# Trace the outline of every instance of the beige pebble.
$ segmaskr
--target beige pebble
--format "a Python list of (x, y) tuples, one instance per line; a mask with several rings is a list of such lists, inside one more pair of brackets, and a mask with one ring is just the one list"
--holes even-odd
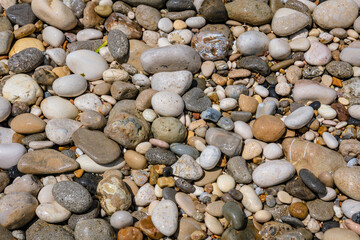
[(262, 151), (262, 147), (261, 146), (258, 142), (254, 141), (252, 141), (246, 144), (245, 145), (242, 153), (242, 157), (246, 160), (250, 160), (260, 155)]
[(283, 203), (287, 204), (291, 204), (292, 200), (292, 196), (290, 196), (287, 192), (283, 191), (279, 191), (277, 195), (278, 199)]
[(272, 217), (272, 215), (269, 211), (265, 210), (260, 210), (258, 211), (254, 214), (254, 216), (255, 220), (260, 223), (264, 223), (269, 221)]

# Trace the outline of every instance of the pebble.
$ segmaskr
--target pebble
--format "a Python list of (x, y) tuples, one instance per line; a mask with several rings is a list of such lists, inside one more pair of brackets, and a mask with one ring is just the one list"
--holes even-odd
[(358, 5), (353, 1), (343, 0), (339, 0), (334, 2), (324, 2), (316, 7), (313, 12), (313, 18), (316, 24), (325, 29), (342, 28), (346, 28), (353, 24), (358, 15), (357, 13)]
[(54, 47), (58, 47), (62, 45), (65, 39), (63, 32), (56, 28), (51, 26), (49, 26), (45, 28), (42, 33), (43, 39), (44, 41)]
[(356, 188), (354, 188), (354, 184), (359, 180), (357, 176), (359, 171), (360, 171), (360, 168), (356, 166), (352, 167), (342, 167), (335, 171), (334, 176), (334, 180), (335, 184), (338, 188), (341, 191), (352, 198), (356, 200), (360, 200), (360, 195)]
[(207, 95), (199, 88), (195, 87), (197, 88), (193, 88), (184, 94), (182, 98), (183, 98), (185, 106), (186, 109), (190, 111), (197, 112), (201, 112), (208, 111), (206, 110), (212, 111), (210, 107), (211, 105), (211, 101)]
[(93, 219), (89, 219), (83, 220), (78, 223), (75, 228), (74, 235), (75, 239), (98, 239), (100, 238), (104, 240), (112, 240), (116, 238), (116, 236), (115, 232), (111, 226), (106, 220), (102, 219), (95, 218)]
[[(279, 36), (288, 36), (295, 33), (299, 31), (308, 25), (310, 22), (309, 16), (301, 12), (288, 8), (279, 8), (275, 13), (272, 20), (271, 27), (275, 34)], [(293, 19), (297, 19), (294, 22)]]
[(58, 96), (65, 97), (76, 97), (80, 95), (86, 91), (87, 87), (87, 80), (83, 77), (80, 75), (74, 74), (66, 76), (62, 77), (61, 77), (57, 79), (53, 82), (52, 87), (54, 91)]
[(179, 206), (187, 215), (192, 217), (196, 212), (195, 204), (193, 202), (190, 196), (184, 193), (180, 192), (175, 194), (175, 200), (176, 202)]
[(207, 213), (205, 213), (205, 222), (206, 226), (211, 232), (215, 234), (220, 235), (222, 234), (224, 230), (223, 227), (217, 218), (214, 217)]
[(360, 118), (360, 105), (352, 105), (354, 106), (349, 107), (348, 111), (351, 117), (359, 120)]
[(191, 72), (187, 71), (178, 71), (174, 72), (161, 72), (154, 74), (151, 80), (151, 88), (158, 91), (166, 91), (175, 93), (181, 96), (190, 88), (192, 81), (193, 77)]
[(89, 40), (98, 39), (102, 38), (103, 35), (101, 31), (94, 29), (82, 29), (84, 30), (80, 30), (76, 35), (76, 36), (77, 41), (85, 41)]
[(177, 94), (172, 92), (166, 91), (162, 91), (157, 93), (152, 97), (151, 102), (152, 105), (155, 111), (156, 112), (161, 115), (165, 117), (176, 117), (180, 115), (183, 111), (184, 107), (184, 103), (181, 97)]
[(12, 230), (20, 228), (27, 224), (35, 215), (35, 211), (38, 206), (38, 203), (35, 197), (28, 193), (22, 192), (16, 193), (11, 193), (4, 196), (0, 199), (0, 222), (2, 226), (10, 230)]
[(260, 117), (254, 122), (252, 129), (253, 133), (253, 134), (256, 139), (261, 140), (267, 142), (272, 142), (276, 141), (282, 137), (282, 136), (285, 132), (285, 124), (279, 119), (273, 116), (269, 115), (265, 115)]
[(111, 226), (115, 228), (116, 229), (123, 229), (123, 228), (131, 226), (133, 223), (133, 218), (131, 214), (129, 212), (125, 211), (118, 211), (111, 215), (110, 222)]
[(72, 136), (75, 131), (81, 127), (81, 123), (78, 122), (74, 120), (68, 119), (51, 119), (47, 124), (45, 128), (46, 135), (48, 139), (55, 143), (59, 145), (64, 145), (68, 144), (72, 142)]
[(154, 120), (151, 129), (152, 134), (153, 132), (154, 138), (162, 140), (170, 144), (172, 143), (176, 143), (181, 142), (185, 139), (186, 135), (186, 129), (182, 123), (177, 119), (172, 117), (161, 117)]
[(301, 179), (307, 187), (315, 193), (317, 193), (321, 195), (326, 195), (326, 188), (324, 184), (311, 172), (307, 169), (302, 169), (299, 171), (299, 175)]
[(78, 114), (78, 110), (71, 102), (66, 99), (56, 96), (52, 96), (43, 100), (40, 105), (41, 110), (46, 118), (49, 119), (59, 119), (63, 118), (74, 119)]
[(18, 170), (23, 173), (28, 174), (49, 174), (62, 173), (71, 171), (76, 170), (80, 165), (71, 158), (62, 153), (52, 149), (43, 149), (29, 152), (23, 155), (19, 161), (17, 165)]
[(336, 149), (338, 147), (339, 143), (335, 137), (331, 134), (328, 132), (324, 132), (322, 136), (324, 141), (329, 148), (332, 149)]
[(17, 164), (22, 156), (26, 153), (26, 150), (24, 146), (18, 143), (9, 143), (7, 144), (0, 144), (0, 168), (5, 169), (9, 169)]
[(295, 85), (293, 91), (295, 101), (301, 103), (309, 101), (318, 101), (322, 103), (320, 104), (331, 104), (336, 98), (336, 92), (332, 89), (321, 84), (313, 81), (307, 80), (300, 80), (295, 83)]
[(71, 212), (66, 209), (56, 202), (55, 201), (51, 202), (41, 203), (36, 210), (36, 214), (39, 218), (40, 219), (48, 223), (58, 223), (62, 222), (66, 220), (71, 216)]
[(249, 32), (242, 33), (238, 38), (236, 41), (236, 45), (239, 52), (245, 56), (254, 55), (262, 55), (268, 50), (270, 41), (269, 39), (264, 33), (255, 31), (247, 31)]
[(55, 1), (51, 4), (43, 0), (36, 0), (33, 2), (31, 2), (31, 6), (32, 10), (36, 17), (47, 23), (52, 26), (65, 31), (73, 29), (77, 23), (76, 18), (72, 11), (64, 4), (58, 0)]
[(254, 189), (247, 185), (245, 185), (240, 188), (240, 192), (243, 194), (243, 198), (241, 202), (247, 210), (253, 213), (255, 213), (263, 208), (262, 203), (258, 196), (256, 194), (254, 190)]
[(277, 38), (273, 39), (269, 42), (269, 52), (271, 56), (275, 59), (279, 60), (283, 60), (287, 58), (290, 54), (291, 53), (291, 49), (289, 43), (285, 40)]
[(321, 106), (318, 110), (318, 112), (321, 116), (322, 117), (325, 119), (333, 119), (335, 118), (337, 114), (335, 110), (331, 107), (328, 105), (321, 105)]
[(118, 144), (114, 141), (106, 137), (104, 133), (99, 131), (93, 131), (82, 128), (77, 130), (73, 133), (71, 137), (74, 142), (75, 146), (82, 150), (86, 154), (94, 161), (100, 164), (108, 164), (114, 161), (120, 157), (121, 150)]
[(282, 148), (277, 144), (273, 143), (268, 143), (263, 149), (263, 154), (266, 158), (270, 160), (279, 159), (283, 154)]
[(9, 70), (15, 73), (25, 73), (30, 72), (40, 65), (43, 62), (44, 56), (41, 51), (36, 48), (27, 48), (11, 56), (8, 62), (8, 64)]
[(141, 187), (135, 196), (135, 201), (138, 206), (145, 206), (149, 205), (152, 201), (156, 200), (155, 191), (154, 187), (152, 186), (148, 183), (147, 183)]
[(78, 50), (74, 51), (67, 55), (66, 60), (66, 64), (72, 72), (76, 74), (83, 75), (85, 79), (92, 81), (93, 80), (99, 80), (102, 76), (104, 71), (108, 69), (108, 65), (104, 58), (98, 54), (89, 50)]
[(217, 180), (217, 184), (219, 188), (222, 192), (228, 192), (232, 189), (235, 188), (235, 182), (234, 178), (229, 175), (220, 175)]
[(263, 187), (268, 187), (277, 185), (286, 181), (290, 179), (295, 173), (295, 169), (292, 164), (284, 160), (274, 160), (266, 162), (255, 169), (252, 175), (253, 180), (258, 186)]
[(245, 228), (246, 226), (246, 220), (244, 211), (241, 208), (236, 202), (228, 201), (230, 202), (225, 203), (225, 204), (222, 208), (222, 212), (224, 216), (229, 222), (231, 226), (232, 227), (237, 230), (241, 230)]
[[(149, 49), (142, 54), (140, 60), (143, 68), (146, 71), (153, 74), (158, 72), (169, 71), (174, 71), (187, 70), (193, 73), (198, 71), (201, 66), (201, 60), (199, 54), (193, 49), (188, 46), (182, 45), (175, 45), (173, 46), (168, 46), (160, 48)], [(157, 59), (158, 60), (154, 63), (153, 59)]]
[(314, 112), (312, 107), (308, 106), (304, 106), (297, 109), (289, 115), (286, 118), (284, 122), (286, 126), (287, 127), (291, 129), (299, 129), (307, 125), (310, 120), (312, 119)]
[(41, 89), (35, 80), (31, 77), (27, 75), (23, 74), (15, 74), (7, 80), (3, 86), (2, 91), (3, 97), (12, 103), (16, 101), (24, 102), (28, 105), (34, 104), (35, 103), (37, 98), (43, 96), (43, 93)]
[(201, 167), (206, 170), (210, 170), (214, 168), (217, 164), (219, 161), (221, 156), (221, 152), (219, 148), (215, 146), (207, 146), (201, 153), (201, 154), (198, 161)]
[(311, 201), (306, 204), (309, 210), (309, 212), (310, 216), (319, 221), (326, 221), (332, 219), (333, 215), (334, 217), (333, 203), (331, 202), (325, 202), (319, 199), (317, 199), (312, 201)]
[(331, 58), (331, 52), (329, 48), (325, 45), (319, 42), (313, 41), (309, 43), (311, 44), (311, 45), (309, 50), (304, 54), (305, 61), (309, 64), (318, 66), (322, 66), (325, 65), (330, 62)]
[(119, 63), (123, 63), (127, 61), (129, 57), (129, 51), (130, 45), (129, 47), (129, 42), (125, 33), (118, 29), (114, 29), (109, 32), (108, 39), (108, 48), (110, 52), (112, 57)]
[(245, 1), (239, 1), (228, 3), (225, 5), (228, 13), (229, 18), (240, 22), (244, 22), (248, 24), (255, 25), (262, 25), (270, 22), (272, 17), (272, 13), (270, 7), (265, 3), (261, 1), (257, 0), (249, 2)]

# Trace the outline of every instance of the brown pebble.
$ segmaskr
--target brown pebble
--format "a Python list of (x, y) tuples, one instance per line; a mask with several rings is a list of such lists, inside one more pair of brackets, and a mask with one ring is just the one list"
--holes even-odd
[(296, 202), (292, 204), (291, 204), (289, 208), (289, 212), (291, 215), (292, 216), (300, 219), (301, 220), (305, 219), (308, 214), (308, 210), (307, 205), (301, 202)]
[(318, 177), (321, 182), (323, 183), (328, 187), (332, 188), (334, 185), (334, 180), (331, 174), (327, 172), (322, 172)]
[(145, 168), (147, 162), (145, 158), (142, 154), (135, 152), (137, 151), (131, 150), (127, 150), (124, 155), (125, 162), (133, 169), (141, 169)]
[(143, 235), (141, 231), (138, 229), (134, 227), (127, 227), (125, 228), (120, 230), (117, 235), (117, 240), (141, 240), (143, 239)]

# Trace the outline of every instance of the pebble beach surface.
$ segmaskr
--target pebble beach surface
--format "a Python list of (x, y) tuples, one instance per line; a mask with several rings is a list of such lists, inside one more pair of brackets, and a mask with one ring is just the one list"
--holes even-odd
[(51, 0), (0, 0), (0, 240), (140, 240), (144, 239), (181, 240), (360, 240), (360, 0)]

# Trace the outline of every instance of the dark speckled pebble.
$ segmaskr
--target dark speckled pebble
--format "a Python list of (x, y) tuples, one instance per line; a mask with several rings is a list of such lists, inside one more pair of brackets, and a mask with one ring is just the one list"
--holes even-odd
[(322, 195), (326, 195), (326, 187), (312, 172), (307, 169), (302, 169), (299, 171), (299, 175), (301, 179), (308, 188), (314, 192), (319, 194)]
[(24, 174), (19, 171), (17, 167), (17, 165), (16, 165), (12, 167), (7, 171), (9, 172), (9, 176), (11, 179), (15, 179), (15, 178), (23, 176)]
[(190, 90), (183, 95), (182, 97), (184, 101), (186, 109), (193, 112), (202, 112), (207, 109), (211, 107), (211, 101), (208, 96), (204, 93), (202, 89), (195, 87)]
[(37, 67), (43, 62), (44, 56), (41, 51), (36, 48), (27, 48), (10, 57), (8, 64), (9, 70), (15, 73), (25, 73), (29, 72), (33, 70)]
[(168, 150), (163, 149), (159, 148), (150, 148), (145, 154), (145, 156), (146, 160), (150, 162), (150, 164), (155, 165), (161, 164), (166, 165), (170, 165), (174, 164), (177, 160), (177, 159), (174, 153)]
[(186, 193), (192, 193), (196, 191), (194, 190), (196, 190), (194, 186), (187, 181), (181, 178), (177, 178), (175, 182), (177, 187), (182, 191)]
[(176, 203), (175, 196), (175, 195), (177, 192), (175, 189), (167, 187), (165, 187), (162, 192), (163, 194), (164, 199), (174, 201), (172, 202)]
[(31, 5), (27, 3), (20, 3), (22, 4), (17, 4), (9, 7), (6, 11), (6, 15), (13, 24), (17, 24), (21, 26), (23, 26), (27, 24), (30, 24), (35, 22), (36, 17), (33, 12), (31, 8)]
[(102, 178), (93, 174), (89, 173), (85, 173), (79, 178), (75, 178), (75, 182), (79, 183), (80, 184), (86, 188), (93, 196), (94, 194), (95, 196), (98, 183)]
[(180, 11), (189, 10), (193, 10), (196, 8), (191, 0), (169, 0), (168, 2), (167, 0), (166, 6), (169, 12), (170, 11)]
[(282, 216), (281, 218), (282, 222), (286, 223), (294, 227), (305, 227), (305, 226), (302, 221), (297, 218), (289, 216)]
[(322, 232), (326, 232), (328, 230), (332, 228), (339, 228), (340, 226), (339, 222), (333, 221), (325, 221), (327, 222), (323, 222), (321, 229)]
[(164, 168), (163, 171), (163, 175), (166, 177), (168, 177), (172, 175), (173, 171), (172, 167), (168, 166)]
[(241, 121), (246, 122), (250, 121), (251, 117), (252, 119), (252, 114), (250, 112), (242, 111), (233, 111), (231, 114), (231, 118), (234, 122), (237, 121)]

